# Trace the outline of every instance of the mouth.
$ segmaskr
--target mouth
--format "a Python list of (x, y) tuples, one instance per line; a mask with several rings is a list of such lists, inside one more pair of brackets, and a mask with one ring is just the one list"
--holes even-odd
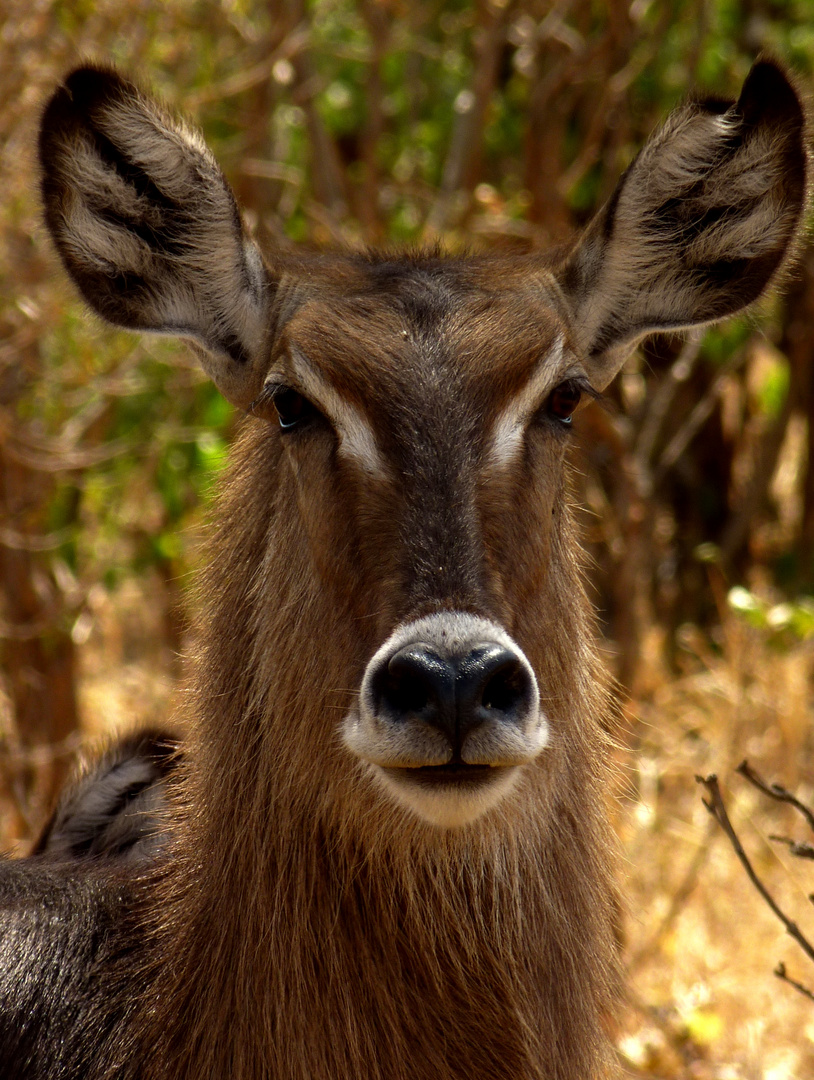
[(441, 765), (376, 767), (376, 771), (392, 794), (401, 803), (426, 822), (439, 828), (456, 828), (473, 822), (488, 810), (499, 803), (517, 782), (521, 769), (512, 765), (466, 764), (459, 759)]
[(474, 789), (483, 787), (497, 779), (499, 775), (505, 771), (503, 767), (484, 765), (469, 765), (460, 761), (435, 766), (401, 767), (391, 767), (384, 770), (388, 776), (400, 783), (413, 783), (426, 788), (434, 788), (449, 787)]

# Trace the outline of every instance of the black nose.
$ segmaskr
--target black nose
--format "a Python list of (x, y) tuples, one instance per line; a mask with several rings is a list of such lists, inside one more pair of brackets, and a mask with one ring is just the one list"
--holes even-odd
[(527, 714), (534, 693), (529, 669), (514, 652), (500, 644), (492, 642), (478, 643), (461, 656), (443, 656), (427, 643), (415, 642), (401, 648), (389, 658), (383, 658), (372, 679), (376, 713), (394, 722), (417, 718), (442, 731), (448, 738), (455, 752), (459, 751), (468, 733), (484, 722), (521, 722)]

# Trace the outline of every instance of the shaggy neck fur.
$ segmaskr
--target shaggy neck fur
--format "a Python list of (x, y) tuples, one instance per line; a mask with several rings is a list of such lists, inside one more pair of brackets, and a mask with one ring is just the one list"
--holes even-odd
[[(225, 542), (217, 552), (206, 588), (212, 617), (205, 634), (197, 694), (200, 725), (184, 796), (195, 811), (186, 816), (162, 891), (163, 924), (157, 929), (155, 978), (149, 977), (149, 1017), (136, 1023), (145, 1035), (140, 1076), (297, 1080), (582, 1080), (606, 1074), (602, 1018), (611, 1009), (615, 977), (612, 938), (613, 899), (599, 770), (601, 750), (597, 718), (605, 707), (585, 641), (584, 603), (567, 602), (571, 622), (556, 641), (539, 641), (535, 661), (556, 692), (547, 701), (556, 729), (555, 745), (526, 774), (517, 794), (475, 824), (446, 832), (424, 824), (390, 802), (340, 745), (338, 727), (365, 660), (346, 645), (348, 612), (329, 610), (308, 566), (307, 545), (296, 534), (296, 515), (275, 518), (275, 497), (261, 505), (256, 494), (274, 487), (257, 481), (260, 462), (274, 458), (262, 435), (248, 438), (223, 511)], [(237, 513), (245, 523), (238, 545), (230, 528)], [(256, 579), (245, 579), (251, 566), (262, 566)]]

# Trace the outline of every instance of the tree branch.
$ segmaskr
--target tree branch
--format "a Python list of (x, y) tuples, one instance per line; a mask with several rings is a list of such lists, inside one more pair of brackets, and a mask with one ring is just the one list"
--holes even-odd
[(706, 807), (725, 832), (737, 856), (753, 884), (775, 915), (783, 924), (788, 934), (794, 939), (809, 958), (814, 962), (814, 947), (800, 930), (796, 923), (785, 915), (755, 872), (728, 817), (719, 788), (717, 776), (711, 773), (707, 778), (696, 776), (696, 781), (705, 787), (710, 797), (709, 801), (703, 800)]
[(782, 844), (788, 847), (790, 853), (795, 857), (814, 860), (814, 845), (806, 842), (799, 842), (795, 841), (790, 838), (781, 836), (774, 834), (770, 834), (769, 839), (774, 842)]
[(744, 760), (735, 770), (743, 776), (754, 786), (763, 793), (775, 800), (788, 803), (796, 808), (806, 819), (810, 827), (814, 833), (814, 812), (778, 783), (769, 784)]
[(779, 962), (774, 971), (775, 976), (792, 986), (812, 1001), (814, 1001), (814, 993), (805, 986), (787, 975), (785, 966), (783, 962)]

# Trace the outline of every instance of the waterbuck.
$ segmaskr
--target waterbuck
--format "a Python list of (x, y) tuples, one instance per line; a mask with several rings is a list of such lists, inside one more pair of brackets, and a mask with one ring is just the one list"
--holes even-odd
[(569, 501), (567, 458), (574, 415), (606, 387), (635, 343), (650, 331), (709, 323), (751, 304), (768, 287), (799, 237), (807, 190), (805, 118), (797, 94), (775, 63), (755, 64), (736, 103), (694, 102), (676, 111), (629, 166), (610, 201), (571, 249), (551, 255), (446, 257), (438, 252), (261, 256), (242, 225), (231, 191), (201, 138), (113, 70), (85, 66), (69, 75), (45, 109), (40, 142), (46, 222), (68, 272), (93, 310), (115, 325), (187, 337), (224, 395), (247, 414), (221, 498), (211, 564), (202, 584), (201, 648), (193, 677), (190, 734), (169, 791), (162, 843), (136, 860), (49, 855), (1, 864), (0, 1074), (5, 1077), (230, 1080), (588, 1080), (614, 1072), (605, 1030), (617, 990), (612, 842), (605, 811), (607, 702)]

